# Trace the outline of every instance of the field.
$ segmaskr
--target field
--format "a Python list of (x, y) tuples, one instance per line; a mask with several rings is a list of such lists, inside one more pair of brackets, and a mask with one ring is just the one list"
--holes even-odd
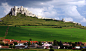
[[(79, 41), (86, 42), (86, 37), (85, 39), (86, 35), (85, 37), (86, 33), (86, 30), (82, 29), (74, 28), (66, 28), (68, 29), (62, 28), (45, 28), (48, 26), (28, 26), (14, 27), (10, 26), (8, 32), (8, 36), (7, 34), (6, 39), (10, 39), (21, 40), (29, 40), (31, 37), (32, 41), (51, 41), (55, 40), (65, 42), (78, 42)], [(7, 26), (0, 26), (0, 37), (4, 37), (6, 29), (7, 29)]]
[(5, 35), (6, 30), (8, 26), (0, 26), (0, 37), (4, 37)]
[[(50, 51), (47, 49), (3, 49), (1, 50), (0, 48), (0, 51)], [(81, 50), (76, 50), (64, 49), (54, 49), (54, 51), (79, 51)]]

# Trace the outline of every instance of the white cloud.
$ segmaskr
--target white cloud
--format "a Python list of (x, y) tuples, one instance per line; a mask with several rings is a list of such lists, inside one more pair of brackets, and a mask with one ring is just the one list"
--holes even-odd
[(41, 16), (43, 15), (43, 12), (42, 14), (43, 10), (42, 8), (33, 8), (25, 7), (34, 14)]
[(6, 14), (8, 14), (10, 10), (10, 9), (13, 7), (7, 4), (9, 3), (2, 3), (2, 7), (5, 9), (4, 12)]
[(44, 17), (51, 18), (55, 18), (57, 14), (58, 16), (59, 14), (58, 15), (55, 9), (54, 8), (53, 10), (54, 6), (49, 6), (49, 7), (37, 8), (33, 8), (25, 7), (29, 9), (28, 10), (37, 15)]
[(80, 22), (86, 22), (86, 18), (82, 18), (84, 19)]
[(65, 13), (65, 16), (70, 17), (72, 17), (76, 19), (80, 19), (84, 17), (83, 16), (82, 17), (78, 11), (77, 12), (77, 7), (75, 6), (68, 6), (64, 9)]
[(74, 5), (78, 5), (80, 7), (86, 5), (85, 0), (80, 0), (76, 2), (68, 2), (68, 4)]
[(66, 22), (67, 21), (73, 21), (73, 19), (71, 18), (64, 18)]

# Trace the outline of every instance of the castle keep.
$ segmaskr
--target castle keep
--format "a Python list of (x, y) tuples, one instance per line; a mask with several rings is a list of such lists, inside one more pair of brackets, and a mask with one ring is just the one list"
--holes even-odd
[(37, 17), (35, 16), (37, 15), (33, 14), (25, 8), (24, 9), (22, 5), (19, 9), (17, 6), (14, 6), (14, 8), (11, 8), (10, 14), (16, 16), (17, 16), (17, 13), (26, 14), (24, 15), (28, 16)]

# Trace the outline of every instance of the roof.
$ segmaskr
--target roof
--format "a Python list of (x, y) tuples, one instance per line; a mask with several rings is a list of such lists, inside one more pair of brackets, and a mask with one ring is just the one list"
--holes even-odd
[(9, 46), (1, 46), (0, 48), (9, 48)]
[(19, 41), (16, 43), (27, 43), (29, 41)]
[(15, 44), (12, 42), (8, 42), (8, 44)]
[(9, 39), (5, 39), (2, 41), (6, 41), (10, 42), (10, 40)]
[(30, 41), (31, 45), (33, 43), (38, 43), (38, 41)]

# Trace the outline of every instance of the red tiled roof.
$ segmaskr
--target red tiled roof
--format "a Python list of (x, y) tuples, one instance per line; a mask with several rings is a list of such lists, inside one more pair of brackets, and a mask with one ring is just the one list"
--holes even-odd
[(29, 41), (27, 41), (18, 41), (18, 43), (25, 43)]
[(10, 40), (9, 39), (5, 39), (2, 41), (9, 41), (10, 43)]
[(34, 41), (30, 41), (31, 45), (33, 43), (31, 42), (35, 43), (38, 43), (38, 41)]
[(1, 46), (1, 48), (9, 48), (9, 46)]
[(15, 44), (12, 42), (8, 42), (8, 44)]

